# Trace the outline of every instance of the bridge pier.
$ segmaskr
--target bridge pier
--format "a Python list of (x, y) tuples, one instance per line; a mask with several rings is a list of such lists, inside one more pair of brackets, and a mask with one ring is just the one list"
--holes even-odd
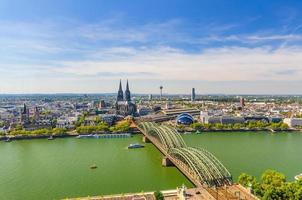
[(145, 135), (143, 138), (143, 142), (146, 143), (150, 143), (151, 142)]
[(165, 156), (162, 160), (162, 166), (169, 167), (170, 166), (174, 166), (173, 162), (167, 157)]

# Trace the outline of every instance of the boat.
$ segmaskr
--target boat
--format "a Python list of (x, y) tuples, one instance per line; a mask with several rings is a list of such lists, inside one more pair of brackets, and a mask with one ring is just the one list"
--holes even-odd
[(8, 138), (4, 141), (7, 142), (11, 142), (11, 140), (12, 139)]
[(83, 138), (98, 138), (96, 139), (100, 138), (100, 136), (96, 134), (86, 134), (82, 135), (78, 135), (76, 138), (80, 139)]
[(49, 140), (53, 140), (54, 139), (52, 135), (47, 139)]
[(293, 178), (295, 178), (295, 180), (299, 181), (297, 180), (302, 180), (302, 173), (298, 175), (297, 175)]
[(128, 147), (128, 149), (143, 148), (145, 146), (138, 143), (133, 143), (135, 144), (130, 144)]
[(96, 166), (98, 165), (94, 164), (90, 166), (90, 169), (96, 169), (98, 167)]

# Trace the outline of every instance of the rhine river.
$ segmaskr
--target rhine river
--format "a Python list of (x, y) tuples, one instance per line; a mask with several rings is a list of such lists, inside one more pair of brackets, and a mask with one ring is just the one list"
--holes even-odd
[[(74, 138), (56, 139), (52, 141), (41, 139), (14, 141), (10, 143), (0, 142), (0, 199), (16, 200), (21, 199), (57, 199), (69, 197), (90, 196), (96, 195), (146, 191), (175, 188), (183, 183), (191, 188), (192, 184), (174, 167), (161, 167), (162, 154), (151, 144), (146, 144), (146, 148), (129, 150), (126, 148), (130, 143), (141, 142), (143, 135), (137, 135), (131, 138), (109, 139), (78, 139)], [(235, 181), (241, 172), (246, 172), (259, 177), (265, 169), (276, 169), (285, 174), (289, 180), (293, 180), (293, 176), (302, 172), (302, 133), (274, 133), (209, 133), (182, 135), (189, 146), (205, 148), (214, 154), (233, 174)], [(97, 169), (89, 169), (92, 164), (98, 165)]]

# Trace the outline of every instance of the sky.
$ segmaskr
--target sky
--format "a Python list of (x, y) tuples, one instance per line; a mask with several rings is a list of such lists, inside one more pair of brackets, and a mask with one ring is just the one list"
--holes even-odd
[(0, 93), (99, 93), (116, 92), (121, 78), (124, 84), (128, 78), (132, 93), (159, 93), (159, 86), (163, 85), (163, 92), (169, 94), (189, 94), (193, 86), (198, 94), (302, 94), (302, 1), (281, 0), (255, 0), (251, 1), (237, 0), (164, 0), (87, 0), (0, 0)]

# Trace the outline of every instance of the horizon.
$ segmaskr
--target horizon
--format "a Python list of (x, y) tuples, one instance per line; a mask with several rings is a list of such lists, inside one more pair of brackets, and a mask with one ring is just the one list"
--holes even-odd
[(194, 87), (199, 95), (213, 94), (232, 95), (302, 95), (302, 1), (264, 1), (257, 0), (252, 2), (207, 0), (203, 1), (135, 1), (127, 2), (119, 0), (110, 1), (96, 0), (85, 2), (78, 0), (48, 0), (38, 3), (33, 0), (24, 1), (10, 0), (2, 0), (0, 4), (0, 72), (2, 76), (0, 82), (0, 94), (86, 94), (113, 93), (117, 91), (119, 79), (129, 80), (131, 92), (135, 94), (159, 94), (159, 86), (163, 85), (165, 94), (190, 94), (190, 90)]

